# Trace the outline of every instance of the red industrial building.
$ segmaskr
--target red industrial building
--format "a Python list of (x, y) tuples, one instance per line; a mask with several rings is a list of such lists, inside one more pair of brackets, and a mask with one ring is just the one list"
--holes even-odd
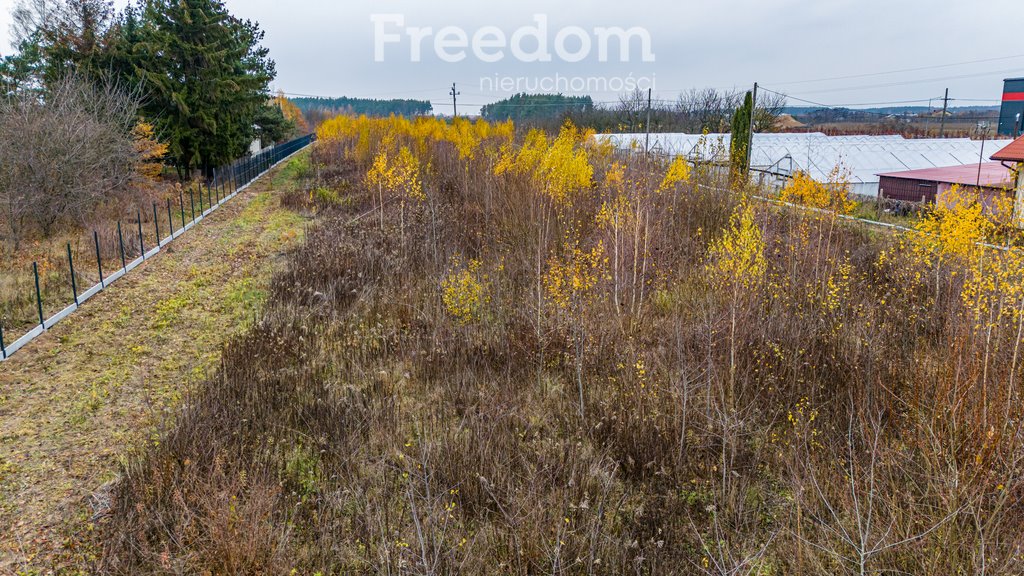
[(983, 202), (988, 205), (992, 198), (1002, 195), (1012, 194), (1014, 183), (1012, 170), (1000, 162), (987, 162), (979, 164), (934, 168), (879, 174), (880, 178), (879, 193), (882, 198), (910, 202), (925, 202), (932, 203), (937, 200), (941, 201), (953, 186), (957, 185), (965, 192), (980, 193)]

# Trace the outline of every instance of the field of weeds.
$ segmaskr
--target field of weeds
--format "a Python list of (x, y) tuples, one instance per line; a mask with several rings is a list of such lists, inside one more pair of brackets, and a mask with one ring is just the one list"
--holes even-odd
[(748, 200), (748, 186), (706, 167), (618, 152), (568, 125), (559, 134), (518, 133), (507, 124), (339, 117), (321, 126), (306, 185), (283, 200), (316, 213), (318, 220), (272, 285), (269, 301), (252, 329), (226, 347), (221, 367), (189, 400), (158, 442), (127, 460), (109, 515), (100, 522), (99, 571), (118, 574), (938, 574), (1019, 573), (1024, 565), (1020, 344), (1024, 321), (1024, 257), (976, 245), (1000, 234), (999, 224), (971, 201), (931, 214), (919, 226), (926, 234), (882, 235), (838, 219), (850, 206), (843, 190), (799, 178), (782, 198), (822, 209), (808, 212)]

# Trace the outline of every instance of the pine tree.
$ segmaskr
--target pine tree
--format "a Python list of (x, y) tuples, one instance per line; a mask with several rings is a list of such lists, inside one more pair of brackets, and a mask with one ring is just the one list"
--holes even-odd
[(264, 114), (270, 98), (268, 86), (276, 75), (274, 62), (268, 57), (268, 50), (260, 45), (264, 35), (255, 23), (239, 20), (228, 13), (223, 3), (217, 0), (142, 0), (140, 39), (131, 48), (135, 73), (141, 79), (146, 97), (145, 115), (153, 121), (162, 140), (169, 144), (169, 153), (183, 177), (196, 167), (209, 174), (214, 166), (226, 163), (244, 153), (256, 134), (256, 123)]
[(742, 106), (736, 110), (733, 116), (731, 130), (730, 160), (733, 177), (745, 181), (750, 151), (749, 149), (751, 141), (750, 124), (753, 105), (752, 94), (747, 92)]

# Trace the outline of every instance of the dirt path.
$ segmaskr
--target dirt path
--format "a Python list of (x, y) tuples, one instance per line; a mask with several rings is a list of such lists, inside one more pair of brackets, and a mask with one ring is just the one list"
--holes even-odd
[(82, 532), (90, 530), (94, 510), (103, 503), (105, 485), (115, 478), (119, 458), (142, 443), (156, 441), (155, 426), (171, 414), (186, 388), (217, 364), (221, 343), (245, 326), (262, 300), (279, 255), (301, 237), (304, 219), (280, 206), (274, 187), (280, 188), (284, 179), (266, 176), (177, 241), (165, 251), (83, 306), (80, 310), (0, 366), (0, 573), (47, 573), (65, 563), (78, 564), (91, 553)]

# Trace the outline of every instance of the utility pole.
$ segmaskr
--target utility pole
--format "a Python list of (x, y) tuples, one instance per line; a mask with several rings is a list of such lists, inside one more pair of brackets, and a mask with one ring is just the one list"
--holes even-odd
[(944, 104), (942, 112), (939, 137), (942, 138), (944, 137), (944, 131), (948, 107), (949, 97), (949, 89), (946, 87), (945, 92), (943, 99)]
[(978, 126), (982, 133), (981, 149), (979, 155), (979, 159), (976, 186), (980, 192), (980, 181), (982, 166), (984, 159), (984, 152), (987, 136), (988, 126), (986, 122), (979, 122)]
[(749, 176), (751, 166), (753, 151), (754, 131), (757, 103), (758, 83), (755, 81), (752, 94), (752, 103), (750, 112), (749, 135), (746, 158), (746, 176)]
[(462, 94), (456, 90), (456, 83), (453, 82), (452, 87), (450, 92), (450, 96), (452, 96), (453, 102), (453, 117), (457, 119), (457, 96)]
[(645, 127), (646, 131), (645, 148), (645, 157), (649, 156), (650, 145), (649, 147), (650, 137), (650, 123), (651, 119), (652, 97), (652, 88), (649, 88), (648, 95), (646, 119)]

